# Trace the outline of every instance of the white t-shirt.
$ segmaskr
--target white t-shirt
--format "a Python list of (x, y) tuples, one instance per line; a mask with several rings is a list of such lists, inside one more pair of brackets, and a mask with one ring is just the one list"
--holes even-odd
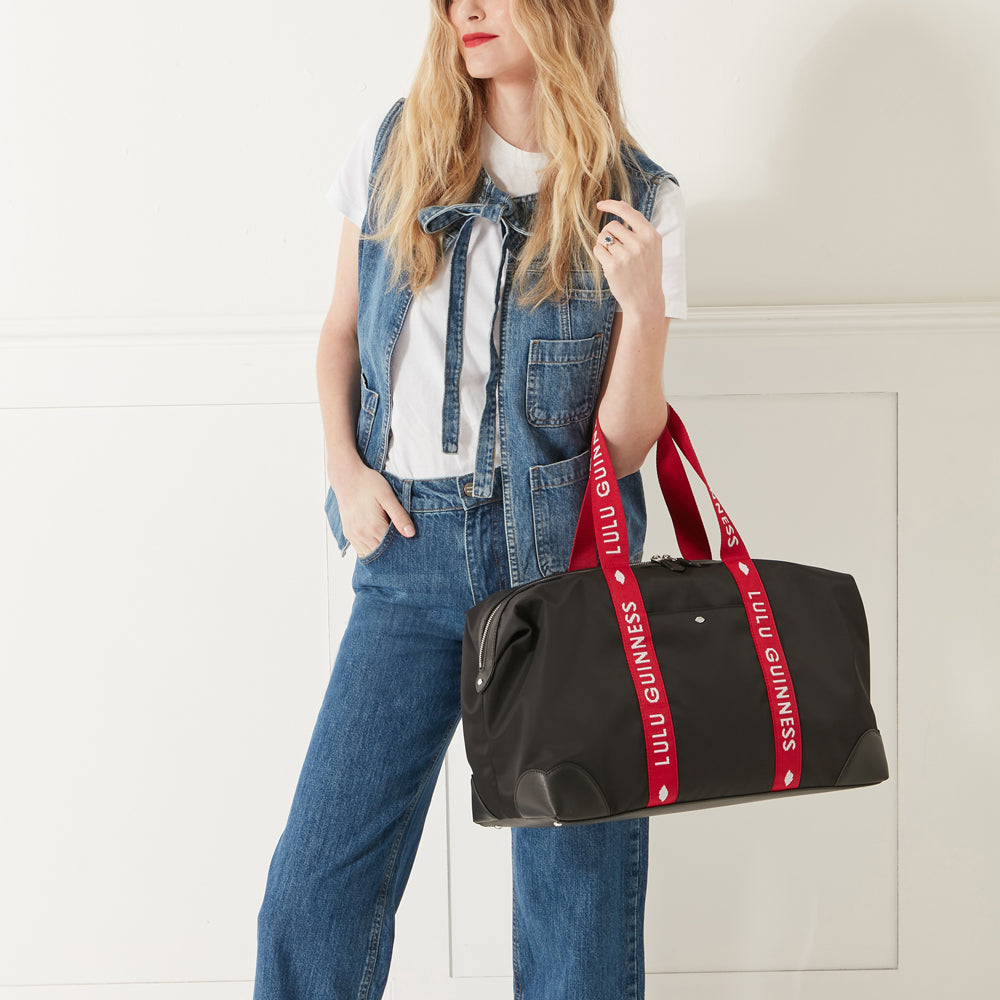
[[(401, 478), (416, 479), (464, 475), (473, 472), (490, 364), (489, 340), (485, 328), (493, 314), (497, 274), (501, 266), (502, 236), (500, 226), (486, 219), (474, 219), (468, 248), (462, 370), (459, 383), (460, 423), (457, 454), (442, 451), (442, 411), (448, 307), (450, 294), (450, 249), (430, 284), (413, 297), (392, 356), (392, 409), (386, 471)], [(663, 236), (662, 284), (668, 317), (687, 318), (684, 242), (684, 204), (679, 186), (666, 180), (658, 189), (651, 221)], [(385, 112), (370, 116), (327, 193), (327, 200), (360, 228), (367, 208), (368, 182), (378, 130)], [(484, 120), (481, 147), (482, 163), (497, 186), (515, 197), (538, 191), (537, 173), (545, 166), (546, 154), (524, 151), (504, 141)], [(491, 333), (499, 346), (499, 315)]]

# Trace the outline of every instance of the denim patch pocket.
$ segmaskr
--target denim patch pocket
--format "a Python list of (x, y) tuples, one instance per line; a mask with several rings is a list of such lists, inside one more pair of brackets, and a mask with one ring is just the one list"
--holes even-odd
[(543, 466), (535, 466), (530, 469), (531, 499), (536, 551), (539, 567), (543, 575), (565, 571), (568, 566), (577, 522), (589, 475), (590, 455), (589, 449), (570, 459)]
[[(530, 471), (531, 497), (537, 559), (542, 575), (565, 571), (568, 567), (581, 507), (589, 476), (590, 454), (589, 450), (570, 459), (544, 466), (533, 466)], [(646, 511), (640, 470), (617, 480), (628, 527), (629, 559), (634, 563), (641, 558), (645, 535)]]
[(342, 555), (347, 551), (348, 543), (343, 533), (339, 510), (333, 489), (329, 485), (325, 502), (325, 513), (334, 538)]
[(377, 393), (369, 388), (363, 370), (361, 376), (361, 396), (357, 430), (357, 445), (360, 452), (364, 454), (371, 432), (378, 403), (379, 397)]
[(526, 388), (526, 412), (529, 422), (536, 426), (563, 426), (590, 419), (599, 389), (604, 338), (599, 335), (579, 340), (534, 340), (530, 342)]

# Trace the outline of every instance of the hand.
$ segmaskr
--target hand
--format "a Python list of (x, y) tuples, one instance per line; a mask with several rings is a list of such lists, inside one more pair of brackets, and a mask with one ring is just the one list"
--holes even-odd
[(337, 501), (344, 536), (361, 558), (367, 556), (380, 544), (391, 524), (405, 537), (414, 537), (415, 527), (387, 480), (378, 472), (360, 462), (346, 476), (341, 469), (335, 487), (331, 481)]
[[(662, 288), (662, 237), (656, 229), (641, 213), (625, 202), (617, 200), (603, 200), (596, 203), (598, 209), (621, 218), (612, 220), (601, 230), (600, 239), (592, 250), (602, 267), (612, 293), (625, 313), (635, 313), (661, 319), (666, 311)], [(613, 237), (613, 243), (604, 242), (607, 236)]]

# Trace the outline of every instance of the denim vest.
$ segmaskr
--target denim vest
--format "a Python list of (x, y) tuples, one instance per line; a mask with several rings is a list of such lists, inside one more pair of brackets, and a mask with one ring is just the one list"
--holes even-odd
[[(493, 489), (495, 435), (499, 426), (499, 454), (511, 582), (515, 586), (567, 568), (577, 520), (588, 476), (590, 433), (609, 344), (616, 303), (602, 275), (604, 298), (600, 303), (589, 271), (572, 271), (566, 295), (558, 301), (547, 300), (533, 310), (518, 304), (509, 282), (529, 230), (537, 195), (512, 196), (496, 186), (483, 168), (471, 203), (423, 208), (417, 217), (427, 233), (443, 232), (444, 251), (453, 248), (447, 339), (444, 401), (429, 400), (427, 405), (443, 405), (443, 450), (457, 451), (459, 405), (458, 394), (464, 302), (465, 255), (474, 218), (485, 218), (501, 227), (508, 280), (497, 282), (495, 304), (500, 316), (500, 350), (493, 349), (482, 419), (471, 495), (489, 498)], [(358, 335), (361, 369), (361, 402), (356, 433), (358, 450), (367, 466), (384, 471), (390, 431), (392, 357), (413, 293), (404, 280), (392, 288), (389, 252), (382, 242), (363, 240), (359, 243)], [(659, 183), (674, 177), (637, 150), (631, 150), (639, 167), (625, 161), (632, 189), (632, 205), (650, 219)], [(641, 557), (646, 517), (641, 478), (638, 471), (619, 480), (633, 561)], [(390, 110), (378, 132), (369, 183), (370, 196), (375, 173), (403, 105), (402, 98)], [(341, 550), (347, 549), (332, 488), (327, 492), (326, 515)], [(371, 215), (366, 213), (361, 232), (373, 232)]]

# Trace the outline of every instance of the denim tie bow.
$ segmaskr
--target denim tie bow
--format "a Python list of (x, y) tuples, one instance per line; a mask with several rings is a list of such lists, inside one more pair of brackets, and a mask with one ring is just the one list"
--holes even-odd
[[(495, 443), (496, 387), (498, 376), (498, 353), (492, 336), (501, 297), (504, 263), (513, 243), (522, 243), (528, 231), (508, 198), (494, 201), (425, 207), (418, 212), (418, 221), (429, 235), (445, 231), (444, 249), (453, 244), (447, 326), (442, 421), (442, 448), (445, 453), (457, 453), (460, 419), (459, 382), (463, 359), (463, 337), (468, 249), (473, 223), (478, 217), (500, 225), (502, 232), (501, 262), (496, 281), (493, 314), (487, 329), (490, 345), (490, 371), (486, 387), (486, 401), (480, 427), (474, 482), (474, 496), (489, 496), (493, 477), (493, 455)], [(457, 228), (457, 233), (447, 231)]]

